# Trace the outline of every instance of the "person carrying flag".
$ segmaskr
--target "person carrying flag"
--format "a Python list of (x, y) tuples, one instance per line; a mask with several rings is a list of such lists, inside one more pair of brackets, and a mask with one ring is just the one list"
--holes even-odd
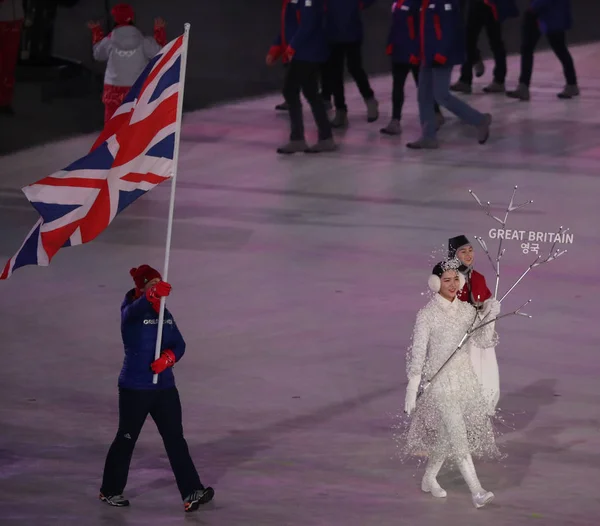
[[(155, 361), (154, 356), (158, 332), (158, 314), (162, 297), (170, 296), (171, 285), (163, 281), (159, 272), (148, 265), (143, 265), (130, 271), (136, 287), (127, 293), (121, 307), (121, 330), (125, 356), (118, 383), (119, 389), (119, 424), (117, 433), (107, 455), (99, 499), (114, 507), (130, 506), (123, 494), (127, 481), (130, 464), (135, 445), (148, 414), (156, 424), (163, 441), (184, 505), (185, 512), (197, 510), (199, 506), (213, 500), (214, 488), (203, 486), (190, 455), (183, 433), (181, 404), (172, 369), (184, 354), (186, 345), (171, 313), (165, 308), (161, 356)], [(153, 374), (158, 374), (157, 384), (153, 383)]]

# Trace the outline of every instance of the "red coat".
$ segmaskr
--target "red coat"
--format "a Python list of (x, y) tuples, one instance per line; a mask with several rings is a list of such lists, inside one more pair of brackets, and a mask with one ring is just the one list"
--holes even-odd
[(458, 294), (458, 298), (463, 301), (468, 302), (474, 305), (481, 304), (486, 300), (492, 297), (492, 293), (487, 286), (486, 281), (484, 276), (473, 269), (470, 276), (466, 276), (466, 282), (462, 290)]

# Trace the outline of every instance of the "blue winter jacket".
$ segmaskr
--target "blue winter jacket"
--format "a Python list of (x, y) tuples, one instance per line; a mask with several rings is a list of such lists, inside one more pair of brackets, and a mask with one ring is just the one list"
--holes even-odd
[(392, 6), (392, 23), (388, 38), (387, 54), (391, 56), (393, 63), (409, 64), (418, 65), (420, 62), (420, 16), (421, 0), (396, 0)]
[(270, 52), (276, 59), (283, 55), (283, 63), (287, 62), (285, 52), (290, 42), (296, 33), (299, 27), (299, 13), (296, 6), (298, 0), (283, 0), (281, 15), (280, 29), (275, 39), (274, 40)]
[(463, 20), (460, 10), (459, 0), (445, 0), (441, 2), (433, 0), (422, 0), (420, 18), (420, 38), (421, 42), (420, 51), (421, 64), (427, 66), (441, 65), (449, 67), (462, 64), (465, 60), (465, 36)]
[(541, 32), (545, 34), (556, 32), (566, 31), (572, 27), (572, 17), (571, 4), (570, 0), (531, 0), (530, 5), (531, 10), (537, 15)]
[(325, 5), (324, 0), (297, 0), (296, 7), (299, 17), (299, 28), (290, 42), (290, 47), (294, 52), (293, 60), (304, 61), (314, 63), (323, 63), (327, 61), (330, 55), (330, 51), (325, 28)]
[[(153, 374), (149, 366), (154, 360), (155, 348), (158, 332), (158, 315), (144, 295), (135, 300), (135, 290), (131, 290), (126, 295), (121, 307), (121, 331), (125, 354), (124, 360), (118, 383), (119, 387), (138, 390), (163, 389), (174, 387), (175, 383), (172, 367), (159, 374), (157, 384), (153, 384)], [(185, 343), (170, 312), (165, 308), (162, 344), (162, 350), (172, 350), (178, 362), (185, 352)]]
[(502, 23), (503, 22), (508, 19), (517, 17), (519, 14), (519, 10), (517, 5), (516, 0), (483, 0), (484, 3), (490, 7), (496, 20)]
[(374, 4), (376, 0), (326, 0), (326, 21), (327, 35), (330, 42), (339, 43), (361, 42), (363, 38), (363, 28), (361, 11), (369, 7)]

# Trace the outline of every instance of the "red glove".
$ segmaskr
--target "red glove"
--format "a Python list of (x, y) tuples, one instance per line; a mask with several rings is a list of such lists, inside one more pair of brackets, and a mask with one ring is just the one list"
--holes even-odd
[(437, 52), (434, 56), (434, 62), (437, 64), (441, 65), (445, 65), (447, 61), (447, 57), (444, 56), (438, 53)]
[(161, 280), (160, 282), (146, 290), (146, 297), (156, 312), (159, 312), (160, 306), (160, 298), (169, 296), (172, 288), (170, 284)]
[(98, 23), (94, 22), (90, 22), (88, 25), (92, 32), (92, 41), (93, 45), (94, 45), (101, 41), (104, 37), (104, 33), (101, 26)]
[(296, 51), (290, 46), (288, 46), (285, 51), (283, 57), (284, 62), (288, 62), (291, 61)]
[(386, 54), (388, 55), (392, 55), (393, 53), (393, 46), (392, 44), (388, 44), (386, 48)]
[(168, 368), (172, 367), (176, 363), (176, 358), (172, 350), (166, 350), (162, 352), (160, 358), (152, 362), (151, 369), (154, 374), (159, 374), (163, 372)]
[(163, 47), (165, 46), (167, 42), (166, 31), (164, 25), (160, 26), (160, 25), (155, 24), (154, 29), (154, 37), (155, 41), (159, 44), (159, 46)]

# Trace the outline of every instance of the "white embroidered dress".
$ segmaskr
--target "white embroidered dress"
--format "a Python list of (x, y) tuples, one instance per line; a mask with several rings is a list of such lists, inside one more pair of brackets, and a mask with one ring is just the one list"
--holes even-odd
[[(485, 348), (494, 347), (498, 340), (492, 323), (473, 333), (469, 340), (444, 368), (418, 400), (403, 446), (404, 454), (440, 458), (457, 461), (470, 454), (479, 457), (499, 457), (499, 452), (495, 443), (494, 431), (488, 415), (488, 406), (470, 359), (470, 346)], [(407, 371), (409, 379), (420, 375), (424, 383), (429, 381), (457, 348), (468, 329), (482, 322), (474, 307), (457, 299), (451, 302), (436, 294), (418, 314), (413, 334), (413, 340), (407, 356)]]

